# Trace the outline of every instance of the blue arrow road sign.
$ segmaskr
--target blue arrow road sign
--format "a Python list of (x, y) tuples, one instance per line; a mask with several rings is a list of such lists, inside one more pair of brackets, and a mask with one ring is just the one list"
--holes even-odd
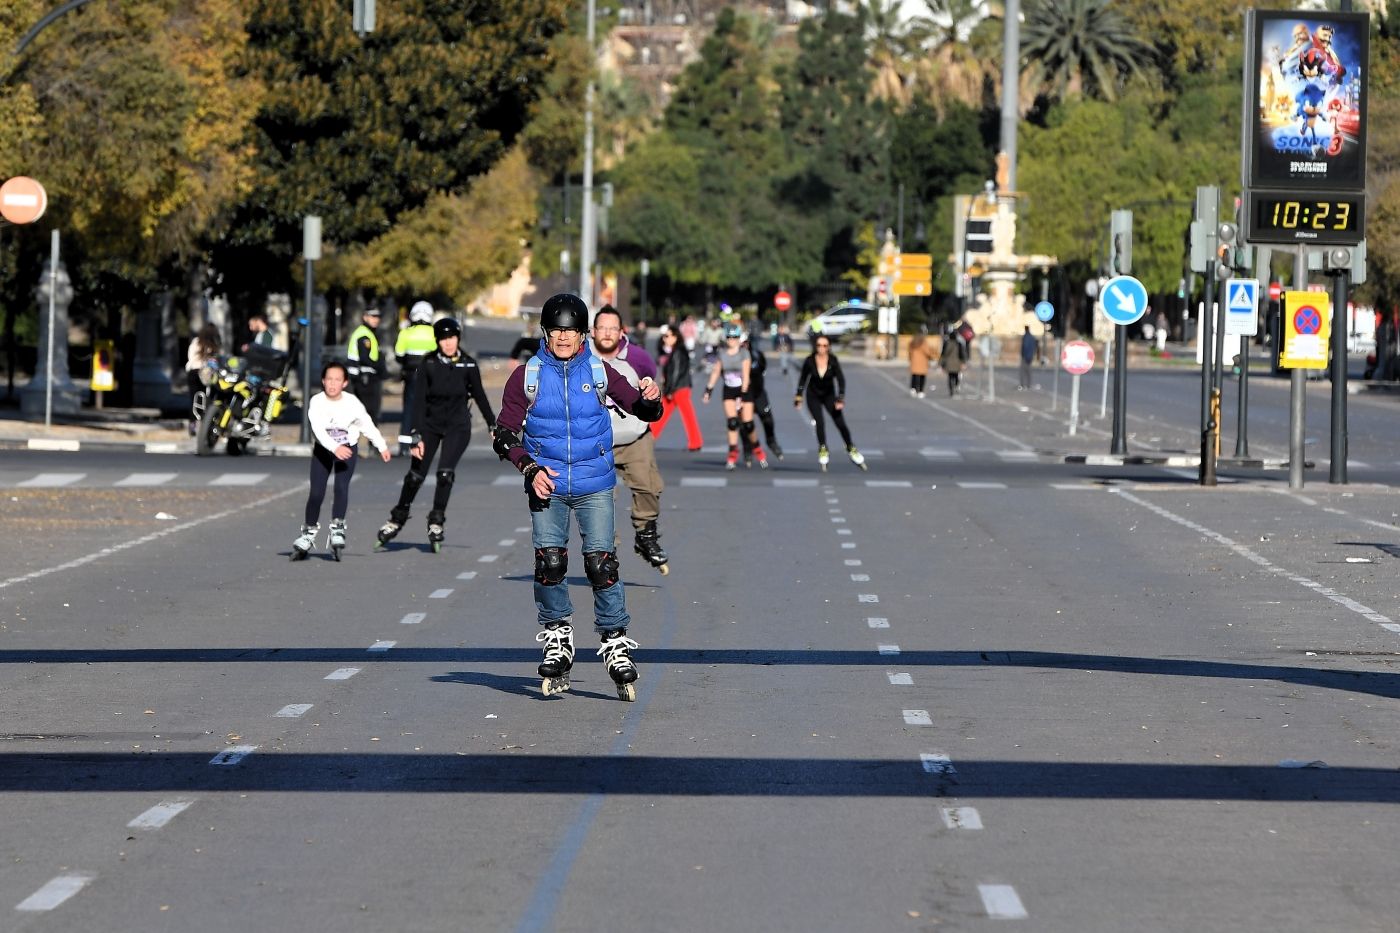
[(1147, 311), (1148, 299), (1146, 289), (1140, 281), (1131, 276), (1116, 276), (1107, 282), (1101, 294), (1100, 299), (1105, 312), (1110, 320), (1119, 325), (1129, 325), (1141, 319)]
[(1034, 308), (1034, 312), (1039, 321), (1043, 323), (1047, 323), (1054, 317), (1054, 305), (1047, 301), (1039, 301)]

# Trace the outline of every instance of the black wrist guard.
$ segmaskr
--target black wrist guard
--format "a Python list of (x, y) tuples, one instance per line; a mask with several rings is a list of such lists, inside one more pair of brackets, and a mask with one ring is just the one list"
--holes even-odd
[(498, 455), (501, 460), (506, 460), (511, 449), (522, 446), (522, 440), (521, 435), (502, 426), (498, 423), (493, 431), (493, 449)]

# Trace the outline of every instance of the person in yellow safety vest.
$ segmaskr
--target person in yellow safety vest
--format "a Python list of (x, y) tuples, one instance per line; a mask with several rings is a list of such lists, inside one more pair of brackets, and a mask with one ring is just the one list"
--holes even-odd
[(385, 365), (381, 354), (376, 331), (382, 316), (377, 308), (367, 308), (362, 315), (362, 323), (351, 333), (347, 349), (347, 368), (353, 392), (363, 404), (372, 421), (379, 422), (382, 404), (382, 378), (385, 372)]
[(414, 408), (417, 371), (426, 356), (436, 351), (437, 346), (434, 334), (433, 321), (434, 309), (428, 301), (416, 301), (409, 311), (409, 326), (399, 331), (394, 352), (400, 366), (404, 388), (400, 432), (398, 438), (401, 455), (406, 455), (413, 443), (412, 430), (412, 413)]

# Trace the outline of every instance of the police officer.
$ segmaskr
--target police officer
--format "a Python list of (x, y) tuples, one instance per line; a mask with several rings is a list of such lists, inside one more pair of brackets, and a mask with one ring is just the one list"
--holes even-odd
[(427, 356), (435, 351), (437, 346), (432, 325), (434, 310), (428, 301), (416, 301), (409, 311), (409, 326), (399, 331), (395, 346), (395, 355), (400, 365), (402, 382), (404, 386), (400, 429), (398, 440), (401, 455), (407, 454), (412, 445), (413, 413), (415, 398), (416, 376), (419, 367)]
[(350, 336), (347, 348), (347, 367), (353, 392), (363, 404), (371, 419), (378, 423), (382, 404), (382, 380), (385, 370), (376, 331), (382, 317), (378, 308), (367, 308), (362, 315), (362, 322)]
[(434, 323), (435, 351), (424, 359), (416, 375), (415, 402), (412, 412), (411, 462), (397, 503), (378, 535), (381, 547), (391, 541), (409, 517), (410, 507), (420, 487), (425, 483), (431, 463), (440, 450), (432, 508), (427, 518), (429, 543), (437, 553), (443, 540), (446, 510), (455, 478), (455, 468), (470, 442), (471, 432), (470, 405), (474, 401), (489, 427), (495, 428), (496, 417), (484, 390), (478, 365), (474, 358), (460, 350), (460, 325), (454, 318), (444, 318)]

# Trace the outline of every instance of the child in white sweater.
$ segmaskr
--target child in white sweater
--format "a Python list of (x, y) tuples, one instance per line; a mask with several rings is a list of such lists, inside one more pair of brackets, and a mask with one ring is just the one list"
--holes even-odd
[(319, 517), (329, 479), (334, 474), (334, 492), (328, 544), (336, 561), (345, 546), (349, 486), (358, 457), (358, 443), (362, 436), (368, 438), (385, 463), (392, 459), (387, 443), (359, 399), (344, 391), (350, 378), (344, 364), (331, 361), (323, 367), (321, 377), (323, 392), (312, 397), (308, 404), (308, 419), (315, 438), (310, 471), (310, 486), (301, 533), (293, 544), (291, 560), (304, 559), (314, 545), (320, 529)]

